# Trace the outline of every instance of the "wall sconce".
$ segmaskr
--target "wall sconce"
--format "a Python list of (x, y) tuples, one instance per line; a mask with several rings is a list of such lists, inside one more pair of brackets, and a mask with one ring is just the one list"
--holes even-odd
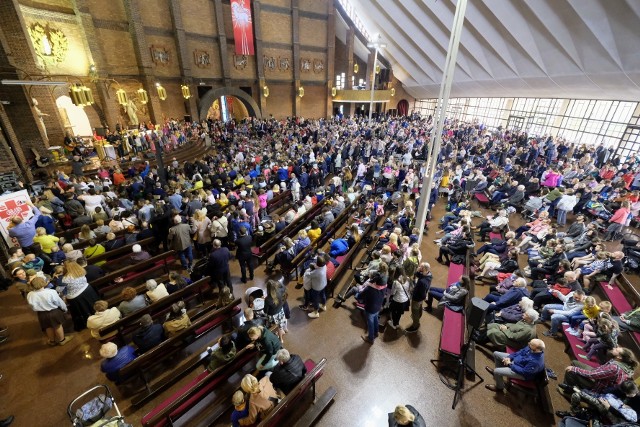
[(353, 71), (357, 74), (359, 70), (359, 66), (358, 63), (354, 63)]
[(395, 88), (391, 88), (390, 91), (392, 97), (395, 96), (395, 92), (396, 94)]
[(381, 69), (380, 65), (376, 65), (375, 69), (375, 73), (378, 74), (380, 73)]
[(71, 99), (73, 104), (77, 106), (82, 108), (87, 105), (89, 105), (86, 100), (84, 91), (80, 85), (71, 85), (70, 88), (69, 95)]
[(143, 104), (147, 104), (149, 99), (148, 96), (147, 92), (145, 89), (141, 88), (137, 90), (138, 97), (141, 103)]
[(167, 93), (165, 89), (160, 83), (156, 83), (156, 87), (159, 99), (163, 101), (166, 100), (167, 96)]
[(91, 105), (95, 103), (94, 96), (93, 98), (92, 90), (84, 85), (82, 85), (81, 88), (83, 90), (84, 98), (85, 96), (86, 105)]
[(120, 105), (124, 106), (128, 105), (128, 97), (126, 93), (123, 89), (119, 88), (116, 92), (117, 101)]
[(336, 87), (332, 87), (331, 92), (331, 96), (334, 97), (336, 96), (337, 92), (337, 91)]
[(183, 95), (184, 99), (188, 99), (191, 97), (190, 88), (186, 85), (182, 84), (184, 85), (181, 85), (182, 97)]
[(303, 87), (301, 85), (298, 90), (298, 95), (301, 99), (303, 97), (305, 92)]
[(270, 93), (269, 88), (267, 85), (264, 85), (263, 88), (263, 96), (266, 98), (268, 98)]

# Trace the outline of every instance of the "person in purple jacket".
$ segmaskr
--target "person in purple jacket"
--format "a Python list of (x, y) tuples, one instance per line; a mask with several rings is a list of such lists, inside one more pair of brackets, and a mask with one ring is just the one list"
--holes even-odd
[(31, 208), (34, 214), (34, 216), (25, 221), (21, 216), (12, 216), (9, 232), (9, 236), (16, 239), (25, 254), (30, 252), (30, 247), (34, 244), (33, 239), (36, 234), (36, 224), (41, 215), (40, 210), (30, 201), (26, 202)]
[(117, 383), (126, 378), (121, 378), (119, 372), (122, 368), (131, 362), (136, 358), (135, 352), (135, 348), (129, 345), (120, 348), (119, 349), (115, 343), (109, 342), (102, 345), (100, 349), (100, 354), (104, 359), (101, 364), (101, 371), (105, 373), (106, 377), (113, 382)]

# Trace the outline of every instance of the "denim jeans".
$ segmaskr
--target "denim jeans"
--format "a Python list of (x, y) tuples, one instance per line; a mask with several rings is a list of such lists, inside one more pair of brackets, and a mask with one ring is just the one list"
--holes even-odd
[(566, 221), (567, 213), (568, 211), (561, 209), (557, 209), (557, 224), (560, 225), (566, 225)]
[(317, 291), (312, 289), (309, 291), (309, 295), (311, 302), (311, 303), (315, 311), (319, 311), (319, 305), (326, 305), (326, 294), (324, 289), (320, 291)]
[(177, 251), (181, 261), (182, 269), (186, 269), (191, 267), (193, 263), (193, 251), (192, 246), (190, 246), (183, 250)]
[(379, 326), (378, 313), (370, 313), (365, 311), (366, 320), (367, 324), (368, 338), (370, 341), (374, 341), (374, 340), (378, 335)]
[(504, 352), (494, 351), (493, 355), (495, 364), (494, 374), (494, 378), (496, 383), (496, 387), (501, 390), (505, 388), (504, 377), (513, 378), (517, 379), (524, 380), (523, 376), (514, 372), (510, 367), (504, 365), (502, 361), (505, 358), (509, 356), (509, 354)]

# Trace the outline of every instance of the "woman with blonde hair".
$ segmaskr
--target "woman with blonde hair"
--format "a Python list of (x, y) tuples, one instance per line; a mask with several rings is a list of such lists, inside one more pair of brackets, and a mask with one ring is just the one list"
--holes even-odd
[(49, 254), (51, 253), (52, 249), (56, 245), (59, 240), (59, 238), (54, 235), (49, 235), (44, 227), (37, 227), (36, 230), (36, 235), (33, 239), (34, 243), (39, 243), (44, 253)]
[(67, 311), (67, 306), (55, 290), (46, 288), (47, 281), (41, 277), (37, 277), (32, 280), (28, 286), (30, 291), (27, 295), (27, 301), (33, 311), (37, 313), (40, 326), (42, 331), (44, 331), (48, 339), (48, 344), (52, 346), (57, 345), (64, 345), (74, 337), (70, 336), (66, 337), (62, 326), (65, 321), (65, 314)]
[(212, 236), (211, 235), (211, 220), (206, 215), (206, 209), (195, 210), (191, 223), (191, 232), (195, 234), (194, 239), (197, 252), (203, 257), (208, 255), (211, 249)]
[(275, 402), (279, 397), (268, 376), (263, 377), (259, 382), (252, 374), (246, 374), (241, 381), (241, 389), (247, 394), (248, 406), (248, 415), (238, 420), (239, 425), (244, 426), (252, 425), (256, 424), (268, 414), (275, 407)]
[(276, 352), (282, 348), (281, 342), (276, 335), (266, 328), (262, 326), (254, 326), (247, 331), (247, 335), (252, 342), (246, 348), (253, 348), (257, 346), (260, 350), (260, 357), (257, 363), (257, 369), (267, 371), (271, 370), (276, 366), (278, 362), (275, 358)]
[(418, 427), (426, 427), (426, 424), (423, 418), (413, 406), (409, 405), (397, 405), (393, 413), (389, 413), (389, 420), (388, 418), (389, 427), (407, 426)]
[(99, 300), (99, 296), (86, 279), (86, 270), (75, 261), (67, 260), (64, 263), (64, 274), (61, 279), (62, 285), (66, 287), (67, 292), (66, 297), (73, 321), (74, 325), (74, 330), (80, 331), (86, 328), (87, 321), (90, 316), (94, 314), (93, 305)]
[(78, 235), (78, 241), (82, 242), (85, 241), (96, 238), (96, 234), (90, 228), (88, 224), (84, 224), (83, 226), (82, 224), (80, 231)]

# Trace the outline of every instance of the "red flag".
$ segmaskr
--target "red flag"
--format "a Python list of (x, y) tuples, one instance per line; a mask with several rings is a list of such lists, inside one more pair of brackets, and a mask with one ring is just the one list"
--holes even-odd
[(250, 5), (250, 0), (230, 0), (231, 5), (232, 19), (234, 31), (235, 47), (235, 53), (238, 55), (254, 55), (253, 29), (252, 22), (252, 17)]

